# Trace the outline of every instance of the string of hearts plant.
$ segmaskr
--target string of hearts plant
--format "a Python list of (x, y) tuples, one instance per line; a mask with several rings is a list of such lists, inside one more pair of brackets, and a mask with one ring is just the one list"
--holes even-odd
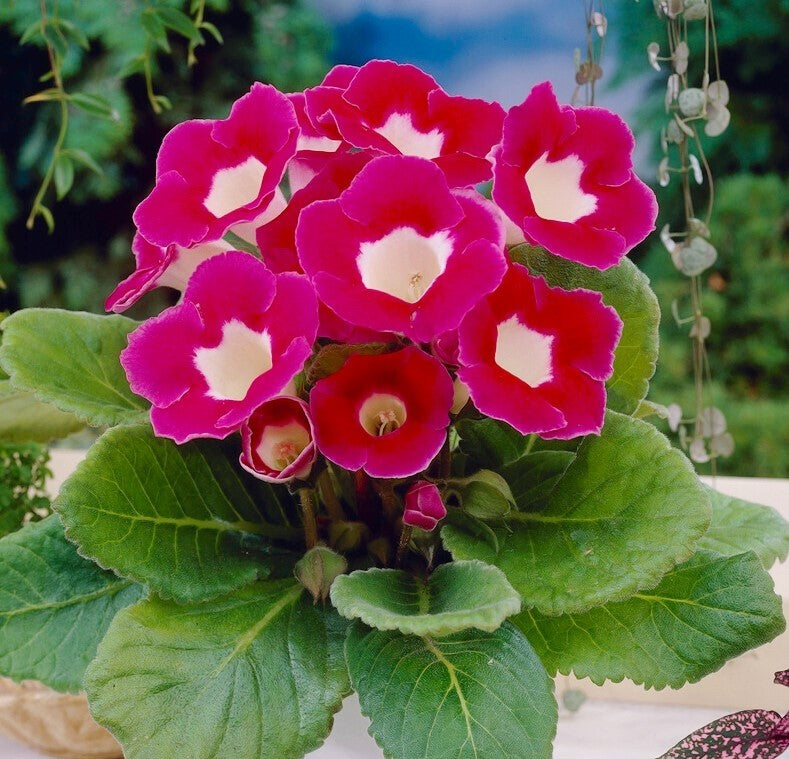
[[(560, 106), (547, 82), (506, 114), (498, 104), (450, 96), (416, 67), (375, 60), (361, 67), (337, 66), (319, 86), (289, 96), (256, 83), (223, 120), (184, 122), (167, 134), (157, 159), (155, 187), (134, 213), (136, 270), (108, 297), (108, 310), (121, 312), (155, 286), (181, 289), (179, 304), (144, 322), (51, 310), (23, 310), (4, 320), (0, 361), (13, 386), (97, 426), (109, 427), (60, 491), (53, 515), (0, 541), (0, 673), (88, 694), (94, 716), (117, 736), (129, 759), (286, 759), (303, 756), (323, 743), (344, 697), (355, 690), (385, 756), (401, 759), (549, 757), (557, 719), (551, 676), (570, 671), (598, 682), (627, 678), (651, 688), (682, 687), (781, 633), (785, 621), (766, 568), (789, 550), (788, 525), (769, 509), (719, 495), (701, 484), (684, 456), (641, 416), (657, 352), (658, 308), (647, 281), (625, 255), (654, 228), (655, 197), (631, 170), (632, 135), (618, 117), (600, 108)], [(492, 178), (492, 200), (480, 192)]]

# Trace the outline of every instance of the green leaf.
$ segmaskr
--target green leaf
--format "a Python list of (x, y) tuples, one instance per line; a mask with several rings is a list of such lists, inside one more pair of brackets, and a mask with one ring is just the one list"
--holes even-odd
[(553, 684), (525, 637), (508, 622), (493, 633), (468, 631), (437, 640), (429, 637), (404, 636), (400, 632), (371, 630), (357, 621), (351, 628), (346, 642), (345, 651), (352, 684), (359, 696), (362, 712), (372, 720), (370, 732), (389, 759), (546, 759), (552, 756), (552, 740), (556, 731), (557, 707), (553, 695)]
[(113, 120), (118, 120), (118, 113), (107, 100), (99, 96), (87, 93), (78, 92), (68, 95), (69, 102), (73, 104), (92, 115)]
[(688, 461), (651, 424), (609, 411), (600, 437), (587, 436), (569, 467), (551, 492), (549, 502), (508, 514), (506, 525), (496, 529), (499, 551), (449, 524), (441, 530), (444, 543), (455, 559), (479, 559), (500, 566), (515, 589), (521, 593), (524, 604), (548, 615), (583, 611), (606, 602), (625, 599), (641, 588), (654, 586), (671, 567), (691, 556), (695, 544), (708, 527), (710, 519), (709, 499)]
[(271, 539), (299, 539), (302, 530), (267, 522), (277, 509), (270, 486), (242, 471), (226, 445), (217, 441), (195, 441), (182, 445), (154, 436), (149, 427), (140, 425), (113, 428), (103, 435), (63, 486), (54, 505), (62, 516), (69, 538), (77, 542), (82, 553), (124, 576), (149, 585), (158, 595), (183, 601), (202, 600), (245, 585), (268, 573), (273, 558), (287, 559), (271, 543)]
[(218, 28), (213, 24), (209, 22), (205, 21), (200, 24), (200, 29), (204, 29), (210, 34), (211, 34), (218, 44), (223, 44), (224, 42), (223, 38)]
[(54, 166), (54, 183), (58, 200), (62, 199), (72, 187), (74, 178), (74, 167), (72, 162), (67, 156), (59, 155)]
[(14, 389), (9, 380), (0, 380), (0, 441), (18, 443), (30, 441), (44, 442), (65, 437), (74, 432), (83, 428), (85, 424), (74, 416), (36, 398), (32, 394)]
[(550, 672), (573, 673), (578, 677), (588, 677), (597, 684), (610, 680), (618, 682), (626, 678), (650, 688), (679, 687), (717, 670), (728, 660), (775, 637), (785, 629), (781, 600), (773, 591), (773, 582), (752, 552), (726, 558), (703, 550), (667, 574), (656, 588), (638, 593), (626, 601), (606, 604), (581, 614), (546, 617), (528, 610), (512, 620), (529, 639)]
[(0, 673), (16, 680), (36, 679), (57, 690), (75, 692), (81, 690), (83, 674), (107, 628), (118, 610), (141, 599), (145, 589), (102, 569), (78, 555), (75, 547), (66, 540), (60, 520), (54, 515), (0, 539), (0, 651)]
[(460, 437), (460, 449), (472, 459), (476, 468), (497, 470), (521, 457), (526, 451), (530, 437), (522, 434), (506, 423), (488, 418), (479, 420), (463, 419), (457, 422), (456, 429)]
[(178, 9), (164, 6), (156, 7), (155, 12), (159, 19), (165, 27), (169, 28), (193, 42), (201, 42), (201, 35), (190, 17)]
[(537, 511), (543, 508), (549, 495), (574, 459), (575, 453), (561, 451), (543, 451), (527, 455), (502, 470), (501, 474), (509, 484), (514, 498), (521, 510)]
[(605, 303), (615, 308), (625, 325), (615, 354), (614, 373), (607, 383), (608, 405), (613, 410), (631, 415), (646, 396), (651, 377), (654, 373), (658, 354), (658, 330), (660, 314), (657, 298), (649, 286), (649, 280), (629, 259), (625, 259), (618, 265), (603, 271), (578, 264), (552, 255), (541, 249), (524, 245), (510, 251), (514, 260), (524, 263), (532, 273), (543, 276), (550, 285), (566, 289), (585, 288), (601, 292)]
[(752, 551), (759, 557), (765, 569), (769, 569), (775, 561), (784, 561), (789, 553), (789, 523), (774, 509), (729, 496), (707, 487), (706, 491), (712, 502), (712, 522), (708, 530), (699, 542), (698, 547), (714, 551), (727, 556)]
[(350, 574), (337, 577), (331, 588), (331, 600), (341, 615), (349, 619), (359, 619), (369, 626), (382, 630), (398, 630), (404, 634), (444, 636), (470, 628), (492, 631), (498, 628), (506, 618), (520, 611), (520, 597), (507, 581), (503, 573), (496, 568), (478, 561), (460, 561), (441, 565), (426, 579), (396, 569), (380, 569), (358, 570)]
[(15, 387), (31, 392), (41, 399), (51, 403), (63, 411), (72, 413), (92, 426), (112, 425), (142, 419), (149, 404), (130, 390), (124, 371), (119, 362), (119, 353), (126, 347), (127, 335), (137, 326), (136, 322), (121, 316), (104, 316), (53, 309), (37, 309), (20, 310), (2, 322), (3, 340), (0, 350), (0, 364), (9, 375)]
[(233, 757), (248, 759), (298, 759), (320, 745), (329, 733), (333, 716), (350, 687), (341, 649), (346, 623), (333, 612), (304, 598), (304, 589), (292, 580), (256, 584), (210, 602), (181, 606), (152, 597), (118, 614), (86, 675), (85, 684), (94, 718), (109, 728), (122, 744), (127, 759), (155, 759)]
[(55, 227), (54, 216), (48, 207), (40, 203), (35, 208), (36, 213), (42, 217), (47, 227), (48, 234), (53, 234)]
[(78, 161), (99, 176), (103, 176), (104, 172), (92, 156), (82, 149), (70, 148), (62, 152), (73, 159)]
[(170, 53), (171, 51), (167, 36), (166, 30), (163, 23), (154, 10), (149, 8), (144, 11), (140, 17), (143, 28), (149, 37), (166, 53)]

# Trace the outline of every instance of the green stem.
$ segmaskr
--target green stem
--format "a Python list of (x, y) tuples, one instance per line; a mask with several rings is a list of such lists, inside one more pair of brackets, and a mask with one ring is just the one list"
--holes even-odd
[(315, 514), (315, 502), (313, 492), (310, 488), (302, 488), (299, 492), (300, 503), (304, 528), (306, 545), (309, 550), (317, 544), (318, 540), (317, 526)]
[(322, 472), (318, 478), (318, 489), (324, 503), (327, 511), (332, 521), (343, 521), (345, 518), (345, 514), (335, 491), (330, 472), (328, 468)]
[(400, 565), (405, 554), (412, 535), (413, 529), (410, 525), (403, 525), (403, 526), (396, 554), (396, 564)]

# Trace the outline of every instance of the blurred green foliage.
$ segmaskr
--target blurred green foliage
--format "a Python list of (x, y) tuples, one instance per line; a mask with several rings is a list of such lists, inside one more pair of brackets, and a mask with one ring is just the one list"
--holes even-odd
[(53, 475), (47, 465), (49, 461), (49, 452), (45, 447), (36, 443), (14, 444), (0, 442), (0, 537), (16, 530), (21, 526), (26, 516), (32, 521), (37, 521), (50, 512), (50, 502), (45, 489), (46, 480)]
[[(789, 273), (786, 238), (789, 215), (789, 182), (775, 174), (760, 176), (745, 173), (727, 177), (718, 181), (715, 210), (710, 230), (719, 252), (718, 265), (705, 279), (704, 312), (713, 323), (708, 346), (713, 385), (704, 402), (723, 409), (736, 444), (734, 455), (717, 463), (721, 473), (748, 476), (786, 476), (789, 445), (789, 399), (786, 378), (789, 373)], [(641, 263), (662, 303), (664, 316), (661, 326), (661, 356), (649, 397), (660, 403), (678, 402), (686, 411), (694, 408), (690, 346), (687, 335), (688, 325), (680, 329), (671, 316), (670, 304), (676, 300), (681, 315), (688, 311), (687, 282), (674, 268), (669, 255), (660, 243), (654, 243)]]
[[(318, 82), (327, 70), (331, 38), (327, 25), (300, 0), (61, 0), (45, 2), (50, 26), (53, 18), (66, 24), (66, 34), (49, 33), (61, 52), (64, 90), (98, 96), (114, 110), (113, 118), (103, 118), (70, 103), (65, 149), (85, 151), (101, 168), (101, 174), (74, 160), (75, 182), (63, 201), (55, 203), (53, 189), (45, 200), (55, 216), (56, 230), (50, 236), (40, 220), (31, 232), (23, 226), (51, 156), (59, 126), (59, 107), (54, 101), (21, 106), (24, 98), (53, 85), (51, 81), (37, 82), (50, 68), (44, 41), (29, 30), (42, 21), (42, 0), (5, 0), (0, 3), (0, 69), (3, 73), (0, 104), (6, 117), (0, 123), (0, 276), (9, 284), (5, 308), (45, 305), (102, 312), (105, 295), (134, 267), (129, 245), (133, 234), (132, 211), (152, 187), (155, 155), (162, 138), (171, 125), (189, 118), (225, 118), (233, 101), (245, 93), (254, 81), (270, 82), (285, 92), (299, 90)], [(156, 292), (129, 314), (139, 317), (156, 312), (172, 301), (170, 292)], [(150, 65), (153, 90), (171, 101), (173, 108), (156, 115), (147, 94), (145, 68)], [(195, 18), (202, 18), (212, 30), (198, 28)], [(187, 65), (191, 47), (197, 64)], [(194, 46), (198, 33), (203, 44)]]
[[(731, 90), (731, 124), (720, 137), (701, 137), (716, 182), (710, 240), (719, 253), (717, 264), (704, 275), (703, 311), (713, 326), (707, 342), (713, 387), (705, 389), (705, 405), (714, 405), (723, 410), (737, 447), (731, 457), (718, 459), (717, 470), (724, 475), (789, 477), (789, 408), (786, 377), (789, 372), (789, 281), (787, 273), (787, 246), (789, 150), (784, 136), (789, 110), (784, 93), (785, 42), (789, 27), (786, 0), (766, 0), (757, 4), (744, 0), (715, 0), (713, 4), (721, 74)], [(678, 327), (671, 315), (671, 304), (676, 301), (681, 316), (690, 314), (688, 279), (675, 269), (666, 250), (653, 236), (632, 255), (651, 279), (662, 306), (661, 353), (649, 397), (662, 404), (679, 403), (689, 416), (695, 407), (689, 325)], [(666, 54), (665, 20), (657, 17), (650, 4), (623, 1), (617, 5), (617, 20), (611, 29), (617, 37), (619, 64), (614, 78), (620, 82), (650, 73), (645, 49), (656, 40)], [(663, 101), (668, 70), (653, 76), (634, 125), (638, 138), (652, 147), (655, 168), (660, 157), (659, 132), (666, 119)], [(678, 184), (673, 181), (667, 188), (655, 188), (661, 208), (658, 226), (669, 223), (673, 229), (681, 228), (682, 200)], [(689, 82), (700, 87), (705, 46), (703, 21), (689, 21)], [(695, 188), (703, 212), (708, 187)], [(713, 59), (710, 78), (716, 79)]]

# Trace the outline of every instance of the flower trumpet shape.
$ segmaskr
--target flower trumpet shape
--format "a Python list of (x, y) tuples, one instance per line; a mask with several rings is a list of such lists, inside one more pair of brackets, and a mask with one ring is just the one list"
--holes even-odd
[(304, 479), (309, 475), (317, 455), (312, 422), (307, 404), (298, 398), (289, 396), (278, 396), (264, 403), (254, 411), (250, 418), (244, 422), (241, 429), (242, 443), (241, 466), (259, 479), (273, 483), (286, 483), (294, 479)]
[(466, 316), (459, 329), (460, 365), (457, 376), (468, 386), (473, 403), (484, 415), (507, 422), (523, 434), (537, 433), (546, 438), (565, 439), (601, 431), (606, 401), (605, 382), (613, 371), (614, 350), (621, 334), (622, 324), (615, 310), (603, 303), (600, 293), (584, 290), (567, 291), (548, 286), (543, 279), (533, 276), (521, 265), (513, 264), (497, 290), (482, 301)]
[(151, 244), (137, 232), (131, 246), (136, 260), (136, 270), (118, 285), (105, 301), (106, 310), (121, 313), (133, 305), (141, 297), (152, 289), (161, 286), (174, 288), (183, 292), (191, 275), (204, 260), (231, 249), (230, 245), (221, 240), (200, 244), (190, 250), (177, 245), (170, 245), (165, 248)]
[(299, 131), (293, 106), (287, 97), (269, 85), (256, 83), (248, 94), (237, 100), (226, 120), (190, 120), (177, 125), (165, 136), (157, 158), (155, 187), (136, 209), (134, 220), (140, 232), (149, 242), (164, 247), (174, 243), (189, 248), (200, 242), (219, 240), (230, 227), (258, 220), (272, 203), (288, 162), (295, 153)]
[(523, 103), (509, 110), (504, 123), (502, 143), (493, 150), (495, 162), (492, 198), (523, 233), (527, 241), (543, 246), (556, 255), (602, 270), (614, 265), (653, 230), (658, 207), (653, 192), (633, 173), (631, 157), (634, 142), (630, 130), (618, 116), (602, 108), (559, 106), (550, 84), (546, 82), (535, 87)]
[(435, 484), (425, 481), (418, 481), (411, 486), (405, 496), (405, 507), (403, 517), (403, 523), (410, 526), (420, 528), (426, 531), (433, 531), (440, 520), (444, 518), (447, 513), (439, 491)]
[(445, 442), (453, 396), (453, 383), (447, 371), (438, 360), (412, 346), (389, 354), (351, 356), (340, 370), (316, 383), (310, 393), (310, 406), (318, 448), (332, 462), (352, 471), (363, 469), (372, 477), (389, 478), (406, 477), (425, 470)]
[(233, 251), (212, 257), (200, 265), (190, 279), (182, 303), (143, 323), (129, 337), (129, 344), (120, 357), (133, 391), (152, 402), (151, 419), (155, 433), (181, 443), (196, 437), (222, 438), (240, 427), (259, 405), (280, 393), (310, 356), (317, 329), (317, 303), (312, 287), (304, 276), (290, 273), (275, 275), (250, 254)]
[(376, 153), (415, 156), (431, 160), (443, 171), (451, 187), (470, 186), (491, 178), (491, 166), (488, 155), (492, 147), (500, 140), (504, 111), (498, 103), (448, 95), (432, 77), (414, 66), (390, 61), (373, 60), (361, 67), (339, 66), (332, 70), (321, 85), (305, 91), (306, 112), (313, 124), (327, 136)]
[(371, 160), (337, 199), (314, 202), (302, 210), (297, 227), (297, 247), (302, 267), (313, 283), (320, 300), (349, 324), (405, 335), (416, 342), (427, 342), (444, 332), (457, 327), (470, 308), (498, 284), (506, 269), (503, 226), (494, 206), (472, 191), (450, 190), (441, 171), (424, 159), (402, 156), (386, 156)]

